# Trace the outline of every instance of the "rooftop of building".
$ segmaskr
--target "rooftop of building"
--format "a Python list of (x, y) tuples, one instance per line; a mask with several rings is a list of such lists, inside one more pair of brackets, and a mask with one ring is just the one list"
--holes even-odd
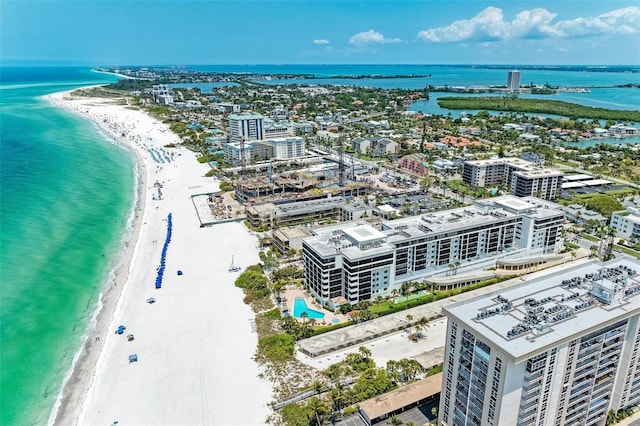
[(482, 226), (493, 220), (500, 221), (509, 218), (516, 218), (522, 215), (535, 218), (548, 218), (563, 215), (562, 211), (556, 208), (554, 203), (531, 197), (520, 198), (508, 195), (478, 201), (472, 206), (414, 216), (382, 222), (382, 232), (372, 229), (376, 232), (375, 243), (364, 244), (358, 236), (358, 232), (351, 230), (362, 224), (342, 224), (317, 231), (315, 236), (305, 239), (319, 253), (326, 256), (342, 252), (352, 259), (371, 256), (392, 251), (395, 243), (419, 238), (425, 236), (475, 227)]
[(303, 239), (307, 244), (313, 247), (316, 252), (323, 256), (330, 256), (341, 253), (352, 259), (364, 257), (369, 257), (380, 254), (389, 253), (393, 252), (393, 246), (385, 241), (386, 235), (362, 221), (336, 225), (314, 230), (314, 236)]
[(403, 386), (397, 389), (359, 403), (360, 409), (366, 414), (369, 419), (375, 419), (379, 417), (396, 411), (429, 397), (440, 393), (443, 377), (443, 373), (439, 373), (434, 375)]
[(628, 208), (627, 210), (615, 212), (612, 214), (614, 215), (625, 218), (625, 220), (638, 224), (640, 224), (640, 210), (639, 210), (632, 208)]
[(261, 114), (257, 113), (247, 112), (243, 112), (245, 113), (238, 113), (230, 114), (229, 117), (230, 120), (237, 120), (256, 119), (262, 119), (263, 117)]
[[(293, 142), (298, 143), (303, 143), (305, 138), (294, 136), (288, 136), (290, 137), (276, 138), (271, 138), (259, 140), (244, 141), (245, 146), (245, 150), (249, 149), (255, 144), (271, 144), (273, 145), (289, 143)], [(225, 147), (229, 147), (240, 151), (241, 142), (227, 142), (222, 144)]]
[(283, 227), (274, 231), (273, 235), (281, 240), (290, 240), (296, 238), (301, 238), (311, 236), (312, 234), (310, 230), (306, 228), (300, 227)]
[(506, 157), (502, 158), (498, 158), (483, 160), (469, 160), (464, 163), (475, 166), (507, 165), (507, 164), (518, 169), (517, 173), (524, 176), (533, 177), (543, 175), (553, 175), (562, 176), (565, 174), (561, 171), (556, 169), (542, 167), (520, 158), (512, 157)]
[(439, 233), (482, 225), (491, 220), (500, 220), (521, 215), (538, 218), (552, 217), (562, 214), (555, 204), (533, 197), (527, 197), (521, 198), (510, 195), (506, 195), (497, 197), (479, 200), (471, 206), (463, 207), (383, 222), (384, 228), (401, 232), (393, 236), (392, 241), (397, 241), (428, 233)]
[(564, 176), (564, 181), (573, 181), (590, 180), (594, 178), (592, 175), (586, 174), (570, 174)]
[(277, 216), (309, 214), (322, 210), (340, 207), (349, 211), (356, 211), (369, 208), (365, 203), (357, 199), (347, 199), (341, 196), (333, 196), (335, 197), (325, 198), (307, 201), (300, 201), (277, 205), (272, 203), (268, 203), (256, 205), (249, 207), (257, 212), (274, 212)]
[(553, 274), (547, 274), (506, 290), (491, 293), (443, 308), (445, 312), (474, 333), (479, 339), (499, 347), (517, 362), (521, 361), (541, 352), (629, 316), (640, 314), (640, 262), (632, 258), (622, 257), (606, 263), (592, 261), (571, 267), (561, 266), (554, 269)]
[(528, 178), (538, 177), (545, 176), (555, 176), (562, 177), (565, 173), (556, 169), (548, 168), (544, 168), (537, 166), (532, 163), (529, 163), (532, 167), (525, 170), (518, 170), (514, 172), (515, 175), (522, 176)]

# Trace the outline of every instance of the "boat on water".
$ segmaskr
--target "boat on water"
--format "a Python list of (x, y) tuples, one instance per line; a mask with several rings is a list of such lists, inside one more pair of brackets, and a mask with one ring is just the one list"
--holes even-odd
[(232, 259), (231, 264), (229, 268), (229, 272), (237, 272), (241, 269), (240, 267), (235, 265), (234, 262), (234, 257), (232, 254)]

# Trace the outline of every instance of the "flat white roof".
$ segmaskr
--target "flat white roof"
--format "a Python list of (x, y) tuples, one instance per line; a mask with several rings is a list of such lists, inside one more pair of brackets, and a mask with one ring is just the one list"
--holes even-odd
[(572, 174), (570, 175), (566, 175), (563, 177), (564, 181), (573, 181), (586, 180), (593, 179), (593, 176), (588, 174)]
[(343, 229), (343, 232), (356, 242), (361, 243), (383, 239), (387, 236), (369, 225), (361, 225), (357, 226)]
[(581, 182), (583, 183), (587, 186), (594, 186), (603, 185), (612, 184), (612, 182), (605, 179), (595, 179), (591, 180)]
[[(640, 261), (626, 257), (622, 257), (606, 263), (593, 260), (570, 267), (563, 265), (549, 269), (547, 273), (517, 286), (488, 294), (443, 308), (450, 318), (461, 323), (487, 344), (496, 345), (518, 362), (570, 340), (601, 328), (606, 325), (627, 317), (640, 314)], [(624, 289), (636, 291), (622, 297), (620, 301), (609, 304), (604, 303), (590, 293), (590, 280), (583, 280), (589, 274), (597, 273), (604, 268), (612, 268), (625, 267), (635, 271), (635, 274), (624, 278)], [(578, 286), (562, 285), (563, 281), (570, 281), (575, 278), (583, 279)], [(612, 275), (595, 282), (600, 283), (613, 280)], [(509, 334), (524, 325), (525, 329), (515, 334)], [(533, 315), (536, 319), (531, 321)]]
[(585, 185), (584, 183), (580, 182), (567, 182), (562, 184), (562, 189), (568, 189), (573, 188), (584, 187)]
[(510, 198), (502, 197), (495, 200), (495, 205), (503, 206), (514, 210), (519, 211), (535, 208), (535, 206), (530, 203), (514, 197), (508, 197)]
[(395, 208), (387, 204), (382, 205), (378, 206), (378, 209), (388, 213), (394, 212), (398, 212), (399, 211)]

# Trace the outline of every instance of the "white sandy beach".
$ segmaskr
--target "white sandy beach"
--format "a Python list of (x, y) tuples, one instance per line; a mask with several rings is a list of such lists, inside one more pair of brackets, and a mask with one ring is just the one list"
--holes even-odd
[[(141, 190), (136, 230), (131, 245), (129, 262), (116, 277), (116, 285), (106, 294), (104, 307), (98, 319), (94, 336), (89, 337), (83, 366), (81, 361), (65, 388), (55, 424), (108, 425), (116, 421), (123, 425), (195, 425), (199, 424), (242, 425), (262, 425), (270, 412), (267, 403), (271, 401), (272, 384), (259, 377), (260, 369), (253, 359), (258, 336), (252, 330), (254, 314), (243, 302), (243, 293), (232, 284), (238, 274), (227, 271), (233, 254), (237, 265), (243, 267), (259, 262), (255, 238), (240, 222), (201, 228), (190, 195), (215, 191), (218, 183), (204, 176), (209, 166), (197, 163), (193, 153), (183, 148), (163, 149), (165, 145), (179, 141), (166, 126), (145, 114), (101, 99), (81, 98), (70, 99), (67, 91), (49, 96), (52, 102), (93, 120), (119, 142), (131, 146), (141, 162)], [(167, 215), (172, 212), (173, 232), (168, 248), (162, 289), (155, 289), (155, 282), (163, 245), (167, 232)], [(120, 324), (127, 326), (125, 333), (120, 335), (114, 333)], [(138, 362), (128, 363), (130, 354), (137, 354)], [(153, 305), (145, 302), (150, 296), (157, 300)], [(156, 183), (161, 183), (162, 200)], [(136, 338), (127, 342), (129, 332)]]

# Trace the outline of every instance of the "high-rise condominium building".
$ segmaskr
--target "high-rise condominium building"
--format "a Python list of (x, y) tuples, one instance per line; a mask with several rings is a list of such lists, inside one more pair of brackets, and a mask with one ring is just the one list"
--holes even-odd
[(381, 231), (365, 223), (347, 224), (313, 231), (314, 236), (303, 239), (303, 261), (305, 272), (305, 283), (316, 299), (333, 306), (348, 303), (352, 304), (390, 295), (406, 281), (417, 280), (445, 273), (455, 266), (456, 272), (473, 271), (494, 267), (499, 259), (539, 259), (558, 252), (562, 245), (561, 230), (565, 214), (552, 203), (531, 197), (522, 199), (510, 195), (477, 201), (471, 206), (383, 222)]
[(564, 173), (556, 169), (540, 167), (531, 162), (518, 158), (507, 157), (503, 158), (484, 160), (472, 160), (464, 162), (463, 171), (463, 181), (473, 187), (498, 186), (502, 185), (514, 195), (519, 197), (532, 196), (545, 199), (556, 199), (560, 194)]
[(229, 136), (230, 142), (234, 142), (238, 143), (244, 141), (260, 140), (264, 138), (263, 127), (263, 116), (255, 113), (243, 113), (239, 114), (229, 114)]
[(520, 89), (520, 80), (521, 76), (520, 71), (513, 70), (515, 71), (509, 71), (508, 75), (508, 79), (507, 86), (508, 90), (512, 92), (518, 92)]
[(499, 425), (503, 426), (550, 425), (604, 425), (609, 411), (640, 405), (640, 262), (626, 257), (605, 263), (590, 260), (572, 267), (560, 266), (539, 277), (510, 288), (445, 307), (448, 322), (443, 381), (439, 413), (440, 425)]
[(275, 121), (268, 118), (264, 118), (261, 114), (255, 113), (239, 113), (229, 115), (229, 141), (232, 143), (239, 143), (244, 139), (245, 142), (267, 139), (271, 139), (290, 138), (294, 136), (294, 125), (288, 121)]

